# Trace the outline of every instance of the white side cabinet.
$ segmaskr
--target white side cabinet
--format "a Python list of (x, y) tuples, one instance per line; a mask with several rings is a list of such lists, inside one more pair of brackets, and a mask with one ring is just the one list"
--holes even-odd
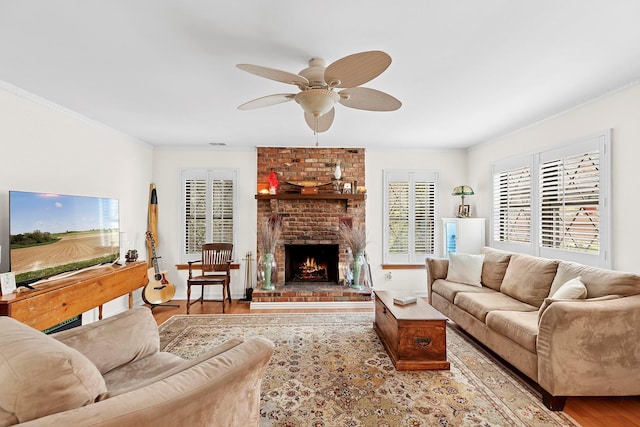
[(460, 253), (479, 254), (481, 250), (485, 245), (485, 218), (443, 218), (443, 257), (449, 258), (449, 253), (456, 252)]

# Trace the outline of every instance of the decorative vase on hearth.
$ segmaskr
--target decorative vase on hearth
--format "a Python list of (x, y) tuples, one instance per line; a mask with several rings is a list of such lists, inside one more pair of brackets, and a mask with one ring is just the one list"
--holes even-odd
[(264, 282), (261, 290), (275, 290), (275, 286), (272, 281), (277, 281), (277, 266), (275, 263), (275, 259), (272, 253), (266, 253), (263, 260), (262, 265), (263, 272), (264, 276)]
[(360, 252), (353, 255), (353, 282), (350, 288), (359, 289), (363, 289), (364, 287), (365, 275), (363, 269), (366, 264), (365, 260), (364, 253)]

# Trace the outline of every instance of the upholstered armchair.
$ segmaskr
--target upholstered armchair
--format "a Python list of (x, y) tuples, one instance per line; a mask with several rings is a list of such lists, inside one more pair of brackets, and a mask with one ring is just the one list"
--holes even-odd
[(159, 351), (159, 336), (157, 326), (149, 308), (139, 307), (106, 319), (49, 336), (8, 317), (0, 317), (0, 426), (19, 424), (29, 426), (73, 425), (110, 426), (166, 426), (187, 425), (191, 426), (258, 425), (261, 379), (275, 347), (271, 341), (257, 336), (249, 339), (234, 338), (210, 350), (194, 360), (185, 360), (175, 355)]

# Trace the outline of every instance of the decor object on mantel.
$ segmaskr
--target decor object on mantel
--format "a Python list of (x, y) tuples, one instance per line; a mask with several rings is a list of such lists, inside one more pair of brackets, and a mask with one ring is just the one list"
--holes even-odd
[[(264, 282), (261, 289), (266, 290), (274, 290), (275, 286), (272, 282), (272, 274), (274, 267), (274, 258), (273, 256), (277, 242), (279, 239), (283, 229), (283, 223), (281, 218), (277, 217), (272, 217), (261, 223), (259, 227), (259, 243), (263, 260)], [(277, 266), (275, 268), (277, 271)]]
[(451, 194), (457, 196), (461, 196), (461, 204), (458, 209), (457, 217), (461, 218), (470, 217), (470, 209), (469, 205), (465, 205), (465, 196), (474, 195), (474, 191), (471, 187), (466, 185), (461, 185), (463, 186), (458, 186), (454, 188)]
[(290, 184), (301, 188), (301, 194), (318, 194), (318, 187), (331, 184), (331, 182), (324, 182), (308, 180), (306, 181), (286, 181)]
[[(401, 102), (392, 96), (380, 91), (359, 86), (375, 78), (388, 68), (391, 62), (391, 57), (383, 51), (368, 51), (350, 55), (338, 60), (326, 67), (324, 58), (313, 58), (309, 60), (309, 67), (297, 74), (257, 65), (247, 64), (236, 64), (239, 69), (261, 77), (297, 86), (301, 90), (296, 94), (278, 94), (261, 97), (240, 105), (237, 109), (246, 110), (265, 107), (294, 100), (303, 108), (306, 122), (316, 135), (329, 129), (333, 121), (335, 113), (334, 104), (338, 102), (350, 108), (372, 111), (393, 111), (400, 108)], [(344, 88), (336, 93), (335, 88)]]
[(353, 226), (342, 221), (339, 226), (339, 234), (351, 249), (353, 256), (353, 281), (350, 287), (356, 289), (362, 289), (365, 285), (364, 281), (366, 274), (363, 270), (366, 266), (366, 261), (364, 255), (366, 244), (366, 230), (361, 226)]
[(272, 169), (270, 174), (268, 178), (269, 184), (269, 193), (273, 195), (277, 194), (278, 189), (279, 185), (279, 181), (276, 174), (274, 170)]

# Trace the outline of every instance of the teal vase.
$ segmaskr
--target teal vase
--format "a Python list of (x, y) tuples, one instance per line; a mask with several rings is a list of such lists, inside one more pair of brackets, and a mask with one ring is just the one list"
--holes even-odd
[(272, 271), (273, 255), (272, 253), (265, 253), (264, 256), (263, 263), (264, 279), (264, 283), (261, 289), (264, 290), (275, 290), (275, 286), (271, 282)]
[(365, 264), (364, 253), (355, 253), (353, 261), (353, 282), (350, 288), (359, 289), (363, 289), (363, 283), (360, 282), (364, 280), (364, 276), (362, 270)]

